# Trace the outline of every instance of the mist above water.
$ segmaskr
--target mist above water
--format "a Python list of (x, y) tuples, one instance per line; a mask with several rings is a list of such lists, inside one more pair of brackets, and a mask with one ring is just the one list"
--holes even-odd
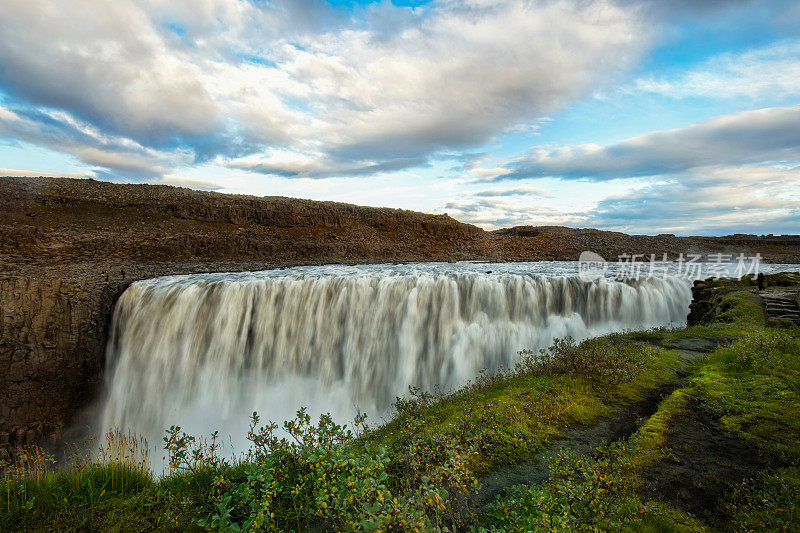
[(215, 274), (164, 277), (133, 283), (120, 298), (115, 310), (107, 352), (108, 386), (102, 416), (103, 430), (118, 426), (144, 435), (153, 443), (160, 442), (164, 429), (174, 424), (198, 435), (219, 431), (243, 440), (251, 412), (258, 411), (262, 418), (280, 421), (291, 417), (303, 405), (313, 413), (331, 412), (338, 421), (348, 421), (360, 410), (374, 417), (383, 414), (412, 385), (429, 391), (437, 385), (446, 390), (462, 385), (485, 369), (491, 371), (514, 365), (519, 350), (548, 347), (554, 337), (572, 336), (578, 339), (624, 329), (638, 329), (685, 322), (690, 295), (688, 282), (675, 276), (627, 282), (604, 279), (586, 283), (575, 276), (575, 263), (532, 263), (496, 264), (460, 263), (395, 265), (307, 267), (253, 273)]

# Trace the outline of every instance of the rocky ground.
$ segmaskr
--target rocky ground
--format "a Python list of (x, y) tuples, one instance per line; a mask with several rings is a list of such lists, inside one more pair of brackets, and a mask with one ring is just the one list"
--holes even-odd
[(489, 260), (500, 261), (537, 260), (575, 260), (583, 250), (592, 250), (613, 261), (619, 254), (670, 255), (690, 252), (759, 253), (770, 262), (800, 262), (800, 237), (744, 236), (715, 237), (635, 236), (597, 230), (556, 227), (519, 227), (489, 232), (442, 215), (277, 197), (255, 197), (219, 194), (165, 186), (113, 184), (91, 180), (40, 178), (0, 178), (0, 376), (0, 446), (58, 436), (64, 427), (94, 397), (102, 380), (106, 332), (115, 300), (132, 281), (161, 275), (213, 271), (246, 271), (302, 264), (420, 261)]
[(0, 264), (7, 270), (16, 271), (43, 267), (81, 273), (81, 264), (106, 263), (112, 265), (187, 262), (217, 262), (296, 263), (482, 260), (575, 260), (583, 250), (591, 250), (613, 261), (621, 254), (650, 254), (675, 256), (689, 252), (760, 253), (768, 262), (800, 262), (800, 236), (763, 236), (691, 237), (627, 235), (615, 232), (550, 226), (509, 228), (491, 232), (455, 220), (446, 215), (432, 215), (402, 210), (285, 198), (230, 195), (165, 186), (114, 184), (89, 180), (41, 178), (0, 178)]
[(800, 326), (800, 290), (772, 290), (770, 291), (761, 291), (760, 296), (764, 304), (766, 315), (770, 320), (783, 322)]

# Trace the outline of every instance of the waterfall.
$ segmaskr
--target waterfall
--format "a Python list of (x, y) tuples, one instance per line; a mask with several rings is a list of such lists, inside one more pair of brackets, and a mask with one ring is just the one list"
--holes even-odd
[(200, 434), (216, 430), (239, 437), (245, 434), (249, 414), (256, 410), (264, 419), (289, 419), (298, 407), (307, 406), (312, 413), (329, 412), (346, 421), (358, 410), (378, 416), (412, 385), (429, 390), (438, 385), (445, 389), (461, 386), (483, 369), (491, 371), (513, 365), (519, 349), (547, 347), (554, 337), (572, 336), (578, 339), (624, 329), (638, 329), (685, 321), (690, 296), (686, 281), (672, 277), (623, 283), (602, 279), (587, 283), (575, 277), (535, 275), (511, 272), (493, 273), (415, 269), (399, 271), (359, 269), (346, 273), (277, 275), (264, 273), (175, 276), (134, 282), (116, 304), (107, 351), (108, 387), (102, 417), (103, 430), (115, 427), (130, 429), (159, 443), (164, 429), (174, 424)]

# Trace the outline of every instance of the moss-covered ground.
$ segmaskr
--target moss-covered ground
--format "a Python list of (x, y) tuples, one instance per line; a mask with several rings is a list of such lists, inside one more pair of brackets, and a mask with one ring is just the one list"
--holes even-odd
[[(430, 394), (413, 391), (396, 403), (396, 415), (389, 423), (369, 429), (360, 418), (348, 430), (325, 418), (313, 421), (303, 412), (283, 428), (252, 420), (250, 456), (236, 461), (219, 458), (216, 441), (199, 441), (175, 428), (165, 437), (172, 468), (165, 476), (155, 477), (132, 449), (136, 439), (117, 434), (115, 452), (55, 469), (41, 450), (18, 450), (15, 463), (6, 466), (0, 492), (0, 531), (298, 530), (681, 531), (800, 531), (800, 328), (771, 326), (748, 281), (719, 280), (707, 283), (715, 301), (702, 323), (688, 328), (609, 335), (577, 344), (562, 339), (548, 353), (526, 353), (517, 368), (481, 377), (452, 394)], [(487, 506), (475, 498), (482, 477), (507, 467), (542, 460), (550, 471), (546, 479), (508, 486)], [(579, 433), (627, 412), (645, 413), (631, 429), (584, 435), (605, 435), (578, 452), (568, 444)], [(768, 284), (794, 284), (794, 279), (768, 278)], [(652, 403), (645, 411), (631, 408)]]

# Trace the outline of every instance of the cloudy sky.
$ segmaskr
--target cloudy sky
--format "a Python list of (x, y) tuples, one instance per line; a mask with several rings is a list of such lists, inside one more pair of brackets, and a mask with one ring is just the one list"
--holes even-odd
[(163, 183), (225, 192), (300, 197), (444, 213), (489, 229), (524, 224), (556, 224), (653, 234), (800, 233), (800, 3), (795, 0), (528, 0), (405, 1), (243, 0), (3, 0), (0, 15), (0, 175), (75, 175), (122, 182)]

